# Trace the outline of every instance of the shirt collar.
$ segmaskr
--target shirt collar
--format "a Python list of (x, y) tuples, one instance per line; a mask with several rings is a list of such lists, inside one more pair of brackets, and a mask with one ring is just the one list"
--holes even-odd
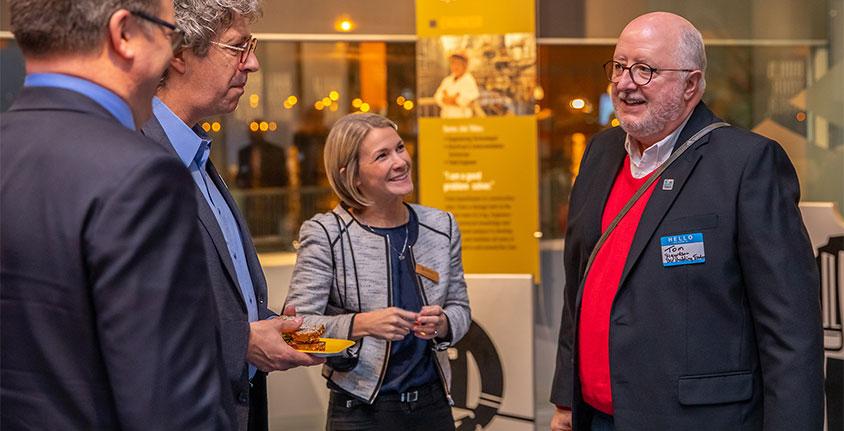
[(102, 86), (91, 81), (85, 79), (64, 74), (52, 73), (37, 73), (27, 75), (24, 82), (24, 87), (47, 87), (64, 89), (76, 92), (88, 97), (104, 108), (120, 122), (123, 126), (135, 131), (135, 124), (132, 112), (129, 106), (123, 99), (113, 92)]
[(189, 167), (194, 161), (199, 168), (204, 169), (210, 153), (211, 141), (200, 127), (196, 127), (191, 128), (178, 117), (172, 111), (167, 105), (158, 98), (154, 97), (152, 102), (154, 115), (161, 125), (171, 144), (185, 166)]
[(679, 136), (691, 116), (691, 113), (678, 127), (667, 136), (653, 145), (647, 148), (644, 152), (640, 152), (638, 145), (633, 145), (628, 134), (625, 139), (625, 147), (630, 159), (631, 172), (635, 178), (641, 178), (649, 174), (654, 171), (670, 157)]

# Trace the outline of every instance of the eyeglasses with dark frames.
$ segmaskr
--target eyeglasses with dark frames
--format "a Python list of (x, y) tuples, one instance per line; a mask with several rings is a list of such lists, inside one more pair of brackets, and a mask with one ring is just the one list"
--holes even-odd
[(210, 42), (211, 44), (227, 49), (239, 52), (240, 53), (239, 64), (245, 64), (248, 60), (249, 56), (255, 51), (258, 41), (257, 38), (252, 37), (246, 42), (242, 46), (237, 46), (219, 42), (213, 41)]
[(615, 83), (619, 82), (625, 70), (629, 71), (631, 79), (637, 86), (646, 86), (653, 78), (654, 74), (665, 71), (692, 72), (697, 69), (683, 69), (661, 68), (655, 68), (643, 63), (636, 63), (626, 66), (614, 60), (610, 60), (603, 65), (607, 78), (610, 82)]
[(163, 27), (171, 31), (167, 35), (171, 43), (171, 49), (175, 52), (180, 48), (181, 48), (184, 42), (184, 32), (174, 24), (163, 20), (157, 17), (153, 16), (141, 11), (131, 11), (132, 15), (136, 16), (147, 21)]

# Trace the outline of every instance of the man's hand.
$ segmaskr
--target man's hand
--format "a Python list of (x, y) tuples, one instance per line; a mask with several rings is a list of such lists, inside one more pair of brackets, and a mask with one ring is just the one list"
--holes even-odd
[(424, 306), (419, 313), (415, 323), (412, 329), (414, 333), (418, 338), (427, 340), (437, 337), (445, 337), (448, 332), (448, 320), (442, 308), (438, 305)]
[(417, 313), (412, 312), (395, 307), (391, 307), (368, 312), (357, 314), (354, 321), (352, 332), (352, 337), (373, 336), (384, 340), (397, 341), (403, 339), (411, 330), (417, 318)]
[(323, 363), (324, 359), (315, 357), (295, 350), (286, 344), (281, 334), (295, 331), (302, 325), (302, 318), (289, 316), (287, 308), (284, 315), (277, 318), (258, 321), (250, 323), (250, 329), (246, 360), (264, 372), (281, 371), (300, 366), (311, 366)]
[(550, 429), (552, 431), (572, 431), (572, 412), (566, 409), (562, 409), (557, 407), (555, 412), (551, 420)]

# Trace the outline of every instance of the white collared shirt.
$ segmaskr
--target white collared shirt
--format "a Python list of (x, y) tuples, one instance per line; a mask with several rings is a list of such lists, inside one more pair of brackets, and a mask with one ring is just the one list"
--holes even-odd
[(688, 121), (691, 115), (689, 115), (675, 130), (663, 139), (647, 148), (643, 153), (639, 151), (639, 146), (631, 143), (629, 135), (626, 136), (625, 143), (625, 148), (630, 158), (630, 167), (632, 176), (637, 179), (641, 179), (653, 172), (669, 158), (672, 152), (678, 137)]

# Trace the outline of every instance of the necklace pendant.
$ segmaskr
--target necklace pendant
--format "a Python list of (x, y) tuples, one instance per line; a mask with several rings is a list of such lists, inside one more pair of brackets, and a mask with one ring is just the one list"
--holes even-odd
[(399, 254), (399, 260), (403, 260), (402, 261), (406, 258), (405, 257), (404, 253)]

